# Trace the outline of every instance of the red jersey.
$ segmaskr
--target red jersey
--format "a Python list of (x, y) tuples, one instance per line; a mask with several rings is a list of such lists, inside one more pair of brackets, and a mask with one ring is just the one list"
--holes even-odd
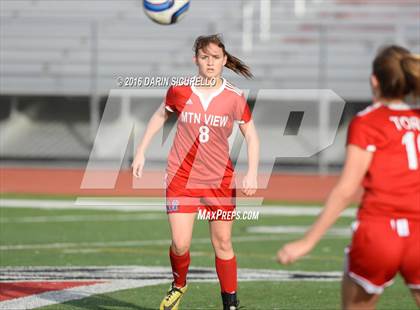
[(223, 176), (233, 176), (233, 167), (229, 155), (229, 148), (228, 139), (232, 132), (234, 122), (245, 123), (251, 119), (251, 114), (245, 98), (242, 92), (223, 78), (222, 86), (206, 98), (193, 86), (171, 86), (167, 92), (165, 102), (166, 109), (177, 114), (178, 121), (176, 134), (168, 158), (167, 172), (169, 179), (176, 174), (187, 179), (189, 183), (211, 185), (219, 185)]
[(384, 105), (380, 103), (375, 103), (359, 113), (352, 120), (349, 128), (347, 144), (352, 144), (374, 153), (372, 161), (363, 181), (363, 186), (365, 190), (361, 206), (358, 213), (359, 218), (374, 216), (379, 217), (405, 218), (415, 220), (420, 220), (420, 107), (403, 103)]

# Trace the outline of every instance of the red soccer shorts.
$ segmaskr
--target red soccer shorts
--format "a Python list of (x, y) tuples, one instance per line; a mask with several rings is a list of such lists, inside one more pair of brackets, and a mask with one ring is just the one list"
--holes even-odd
[(406, 219), (363, 219), (355, 223), (354, 231), (351, 245), (346, 249), (347, 255), (347, 263), (346, 270), (347, 274), (369, 294), (382, 294), (384, 287), (391, 285), (393, 279), (398, 272), (400, 272), (406, 283), (411, 289), (420, 289), (420, 221), (410, 221)]
[(187, 184), (187, 180), (174, 175), (166, 189), (166, 209), (167, 213), (190, 213), (203, 212), (209, 220), (233, 220), (235, 216), (234, 211), (236, 207), (236, 189), (231, 187), (232, 177), (226, 176), (223, 178), (219, 186), (211, 185), (206, 185), (202, 187), (195, 185), (191, 189)]

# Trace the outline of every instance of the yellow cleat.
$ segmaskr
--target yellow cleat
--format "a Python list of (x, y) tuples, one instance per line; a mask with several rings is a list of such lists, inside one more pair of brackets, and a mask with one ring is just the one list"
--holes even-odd
[(186, 291), (187, 289), (187, 285), (181, 288), (174, 287), (174, 283), (172, 283), (171, 286), (166, 295), (162, 301), (160, 305), (160, 310), (178, 310), (178, 307), (180, 303), (182, 297)]

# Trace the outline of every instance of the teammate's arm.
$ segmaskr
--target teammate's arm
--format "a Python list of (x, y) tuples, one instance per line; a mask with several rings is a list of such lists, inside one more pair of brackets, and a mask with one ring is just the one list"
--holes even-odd
[(135, 157), (132, 164), (133, 174), (135, 177), (140, 178), (142, 175), (142, 171), (144, 166), (145, 158), (145, 152), (151, 141), (153, 137), (163, 126), (168, 117), (168, 112), (165, 107), (164, 101), (155, 112), (148, 123), (144, 134), (137, 148)]
[(365, 150), (357, 146), (349, 144), (347, 148), (346, 161), (340, 178), (337, 184), (333, 189), (328, 197), (324, 208), (313, 225), (307, 232), (303, 238), (285, 245), (278, 251), (277, 256), (278, 261), (283, 264), (292, 263), (309, 252), (319, 241), (325, 233), (335, 222), (338, 218), (340, 214), (349, 204), (360, 185), (362, 180), (368, 169), (372, 159), (373, 153)]
[(248, 165), (248, 170), (246, 175), (243, 181), (243, 187), (242, 191), (245, 195), (250, 196), (256, 193), (257, 185), (258, 168), (259, 156), (259, 140), (258, 136), (253, 120), (251, 120), (243, 124), (240, 124), (239, 127), (247, 143)]

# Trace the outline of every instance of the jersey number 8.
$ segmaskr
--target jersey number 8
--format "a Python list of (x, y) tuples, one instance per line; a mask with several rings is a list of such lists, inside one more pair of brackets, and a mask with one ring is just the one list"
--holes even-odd
[(209, 128), (206, 126), (204, 125), (199, 128), (199, 139), (200, 143), (204, 143), (208, 142), (209, 138)]

